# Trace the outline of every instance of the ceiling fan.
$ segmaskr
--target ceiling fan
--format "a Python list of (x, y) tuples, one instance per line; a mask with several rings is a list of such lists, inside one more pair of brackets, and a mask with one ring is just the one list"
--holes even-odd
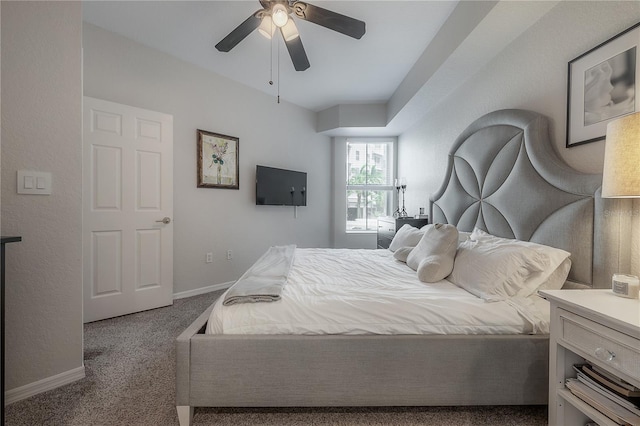
[(359, 40), (365, 33), (365, 22), (301, 1), (291, 0), (259, 0), (263, 8), (254, 13), (224, 38), (215, 46), (218, 51), (228, 52), (257, 28), (267, 39), (272, 37), (276, 29), (279, 29), (284, 40), (296, 71), (305, 71), (310, 65), (305, 50), (294, 22), (290, 15), (292, 13), (299, 18), (341, 33)]

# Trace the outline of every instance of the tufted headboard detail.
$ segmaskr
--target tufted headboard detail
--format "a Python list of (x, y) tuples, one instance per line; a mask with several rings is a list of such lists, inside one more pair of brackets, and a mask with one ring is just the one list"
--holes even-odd
[[(499, 236), (536, 242), (564, 249), (571, 253), (572, 265), (568, 280), (591, 287), (610, 287), (610, 274), (620, 271), (620, 240), (618, 220), (601, 221), (607, 202), (613, 210), (616, 206), (616, 201), (603, 200), (598, 196), (601, 183), (601, 175), (586, 174), (575, 171), (563, 162), (556, 153), (550, 141), (546, 117), (534, 112), (521, 110), (503, 110), (490, 113), (473, 122), (457, 139), (450, 150), (445, 178), (441, 188), (430, 197), (430, 215), (434, 223), (452, 223), (465, 232), (477, 227)], [(614, 259), (603, 259), (605, 249), (615, 249)]]

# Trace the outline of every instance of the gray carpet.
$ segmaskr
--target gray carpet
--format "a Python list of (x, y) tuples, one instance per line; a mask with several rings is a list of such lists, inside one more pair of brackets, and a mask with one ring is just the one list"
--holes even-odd
[[(87, 324), (84, 329), (86, 378), (60, 388), (18, 402), (6, 407), (6, 425), (69, 425), (88, 426), (141, 425), (158, 426), (178, 424), (175, 408), (175, 338), (222, 293), (221, 291), (179, 300), (172, 306)], [(507, 407), (400, 407), (378, 408), (293, 408), (271, 409), (251, 408), (231, 409), (195, 408), (194, 426), (207, 425), (454, 425), (507, 425), (538, 426), (547, 424), (547, 406)]]

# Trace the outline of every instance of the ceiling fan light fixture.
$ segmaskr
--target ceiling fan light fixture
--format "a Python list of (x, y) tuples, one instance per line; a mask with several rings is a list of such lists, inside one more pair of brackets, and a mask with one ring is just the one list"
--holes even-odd
[(276, 26), (274, 25), (270, 16), (266, 15), (262, 19), (261, 23), (258, 29), (259, 33), (263, 36), (268, 39), (271, 39), (276, 30)]
[[(274, 26), (279, 27), (293, 64), (296, 71), (304, 71), (310, 67), (308, 58), (300, 36), (296, 27), (292, 13), (299, 19), (318, 25), (356, 39), (360, 39), (366, 33), (366, 26), (365, 22), (307, 3), (303, 0), (259, 0), (261, 9), (253, 13), (219, 42), (214, 46), (219, 52), (228, 52), (241, 42), (255, 30), (260, 28), (260, 33), (273, 41)], [(270, 55), (273, 56), (273, 43)]]
[(289, 20), (289, 18), (286, 7), (281, 4), (275, 4), (272, 9), (272, 17), (273, 23), (277, 26), (281, 28), (285, 26)]
[(281, 28), (281, 32), (283, 37), (285, 41), (290, 41), (298, 37), (299, 37), (299, 33), (295, 24), (293, 20), (289, 19), (287, 23)]

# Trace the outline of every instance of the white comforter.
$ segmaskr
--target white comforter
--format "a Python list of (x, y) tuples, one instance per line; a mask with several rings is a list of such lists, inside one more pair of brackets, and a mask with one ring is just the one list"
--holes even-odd
[(525, 298), (514, 298), (507, 301), (486, 302), (445, 280), (431, 284), (419, 282), (415, 271), (395, 259), (390, 250), (314, 249), (296, 249), (293, 265), (279, 301), (267, 303), (246, 303), (229, 306), (222, 306), (224, 295), (217, 300), (207, 325), (207, 334), (299, 334), (304, 335), (337, 334), (353, 335), (362, 334), (521, 334), (548, 333), (549, 319), (549, 307), (547, 302), (536, 295)]

